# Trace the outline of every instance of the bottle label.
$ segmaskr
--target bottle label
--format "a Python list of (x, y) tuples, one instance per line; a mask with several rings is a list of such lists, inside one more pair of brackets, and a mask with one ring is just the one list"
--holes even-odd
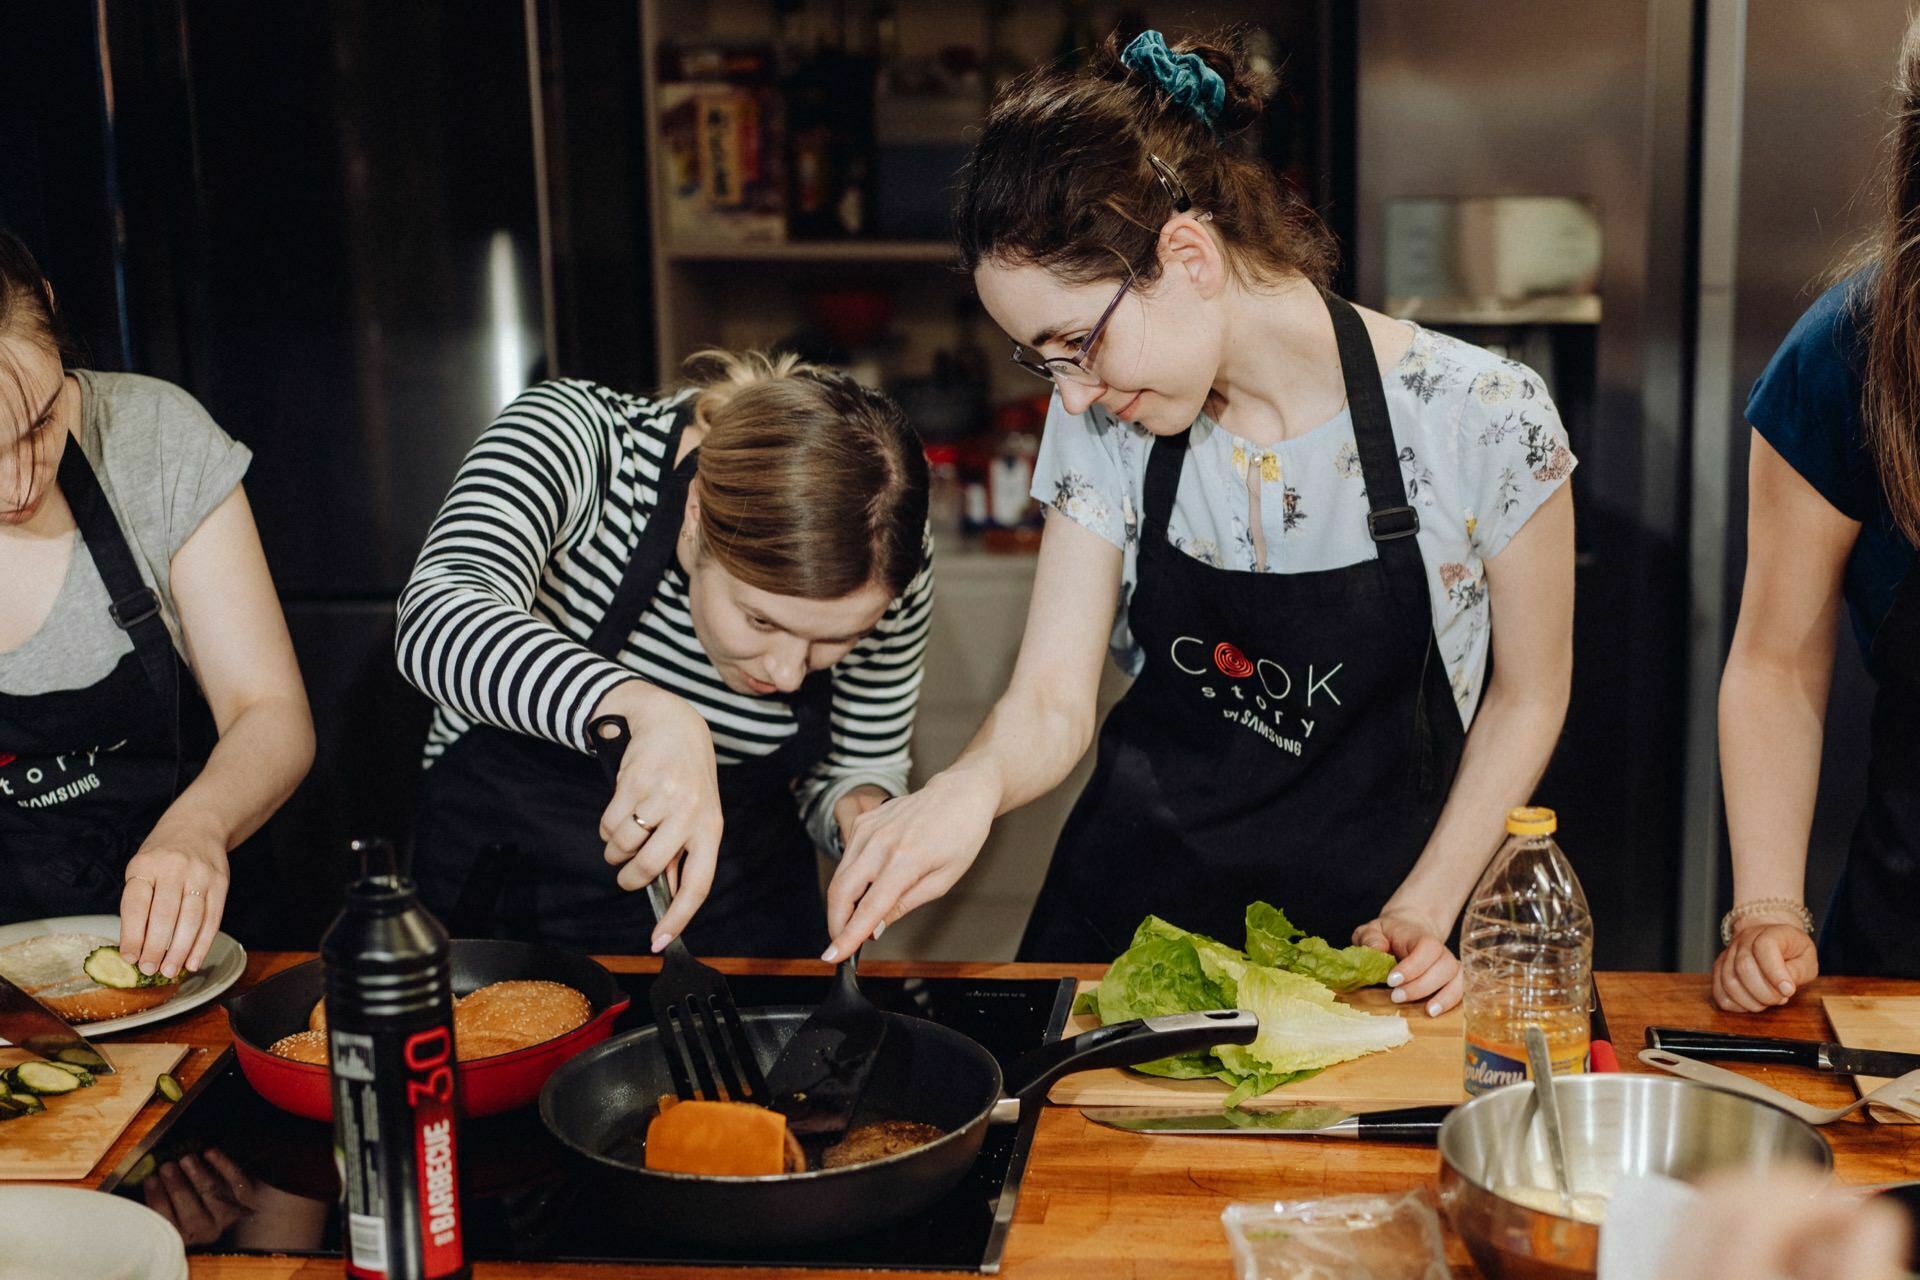
[[(1468, 1040), (1465, 1044), (1464, 1084), (1466, 1093), (1472, 1097), (1528, 1079), (1530, 1075), (1524, 1045)], [(1585, 1073), (1589, 1068), (1587, 1041), (1582, 1040), (1577, 1045), (1550, 1051), (1550, 1066), (1555, 1075)]]
[(337, 1160), (340, 1168), (347, 1229), (346, 1274), (366, 1280), (430, 1280), (464, 1273), (464, 1251), (459, 1213), (455, 1113), (455, 1061), (451, 1031), (445, 1024), (411, 1031), (349, 1032), (336, 1023), (329, 1029)]

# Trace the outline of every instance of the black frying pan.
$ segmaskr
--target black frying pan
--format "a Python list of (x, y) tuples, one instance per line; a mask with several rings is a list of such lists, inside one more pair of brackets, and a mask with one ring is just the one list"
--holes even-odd
[[(675, 1091), (654, 1027), (624, 1033), (573, 1058), (551, 1075), (538, 1099), (541, 1119), (557, 1139), (620, 1180), (627, 1205), (653, 1230), (693, 1243), (735, 1246), (801, 1243), (861, 1234), (910, 1217), (951, 1191), (971, 1170), (989, 1124), (1016, 1121), (1023, 1106), (1040, 1104), (1052, 1082), (1067, 1074), (1098, 1067), (1130, 1065), (1218, 1044), (1251, 1042), (1259, 1027), (1254, 1014), (1234, 1010), (1186, 1014), (1115, 1024), (1040, 1048), (1010, 1068), (1005, 1079), (995, 1057), (967, 1036), (924, 1019), (889, 1012), (887, 1036), (852, 1124), (905, 1119), (937, 1126), (945, 1136), (925, 1146), (867, 1163), (835, 1169), (756, 1177), (718, 1177), (646, 1170), (640, 1134), (661, 1095)], [(742, 1009), (740, 1016), (763, 1069), (768, 1068), (811, 1011), (805, 1008)]]

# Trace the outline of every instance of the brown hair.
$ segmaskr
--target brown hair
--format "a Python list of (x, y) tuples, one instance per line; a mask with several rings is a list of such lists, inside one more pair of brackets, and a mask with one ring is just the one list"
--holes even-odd
[(1865, 339), (1862, 402), (1866, 439), (1880, 484), (1896, 524), (1908, 541), (1920, 546), (1920, 20), (1908, 27), (1893, 82), (1892, 121), (1880, 155), (1878, 182), (1879, 220), (1869, 240), (1847, 265), (1851, 270), (1864, 270), (1849, 300)]
[(898, 597), (924, 564), (929, 474), (921, 442), (894, 401), (841, 374), (802, 362), (795, 356), (706, 350), (689, 357), (683, 366), (687, 381), (698, 388), (695, 412), (707, 433), (700, 447), (697, 476), (702, 548), (748, 585), (784, 595), (821, 600), (842, 598), (876, 582)]
[(1170, 97), (1156, 82), (1122, 64), (1120, 36), (1110, 35), (1084, 71), (1042, 67), (1007, 85), (996, 98), (961, 178), (955, 221), (963, 268), (972, 272), (983, 260), (1038, 265), (1074, 284), (1123, 279), (1129, 266), (1143, 284), (1158, 279), (1157, 233), (1174, 209), (1147, 158), (1151, 153), (1172, 167), (1196, 210), (1210, 213), (1235, 274), (1245, 282), (1273, 284), (1297, 274), (1325, 288), (1338, 254), (1322, 219), (1256, 154), (1252, 131), (1275, 87), (1274, 76), (1255, 70), (1233, 31), (1203, 39), (1182, 39), (1169, 45), (1174, 54), (1197, 54), (1225, 81), (1225, 103), (1212, 123)]
[[(27, 342), (56, 357), (66, 355), (69, 348), (58, 318), (52, 287), (25, 243), (10, 231), (0, 227), (0, 338)], [(0, 380), (9, 385), (1, 395), (17, 413), (17, 420), (23, 428), (41, 408), (28, 389), (24, 371), (4, 346), (0, 346)], [(26, 481), (30, 486), (32, 469), (39, 462), (40, 437), (34, 436), (26, 445), (30, 458)], [(24, 499), (24, 495), (0, 495), (0, 504)]]

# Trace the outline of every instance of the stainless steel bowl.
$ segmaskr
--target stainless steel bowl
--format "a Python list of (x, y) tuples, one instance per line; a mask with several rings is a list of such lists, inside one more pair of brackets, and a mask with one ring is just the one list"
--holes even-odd
[[(1622, 1175), (1653, 1173), (1689, 1182), (1717, 1170), (1797, 1163), (1831, 1169), (1831, 1150), (1817, 1129), (1767, 1104), (1679, 1079), (1641, 1074), (1584, 1074), (1555, 1080), (1574, 1191), (1610, 1194)], [(1523, 1206), (1498, 1196), (1494, 1189), (1517, 1186), (1551, 1188), (1555, 1185), (1542, 1122), (1534, 1118), (1531, 1081), (1494, 1090), (1455, 1109), (1441, 1127), (1438, 1143), (1442, 1158), (1440, 1193), (1444, 1209), (1481, 1271), (1492, 1280), (1562, 1280), (1595, 1276), (1600, 1228)]]

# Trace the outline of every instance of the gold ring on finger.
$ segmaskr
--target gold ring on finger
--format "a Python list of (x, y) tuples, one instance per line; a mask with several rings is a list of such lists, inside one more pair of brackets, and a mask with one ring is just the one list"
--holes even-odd
[(632, 815), (632, 820), (638, 825), (644, 829), (650, 831), (654, 830), (658, 825), (658, 823), (649, 821), (641, 817), (637, 813)]

